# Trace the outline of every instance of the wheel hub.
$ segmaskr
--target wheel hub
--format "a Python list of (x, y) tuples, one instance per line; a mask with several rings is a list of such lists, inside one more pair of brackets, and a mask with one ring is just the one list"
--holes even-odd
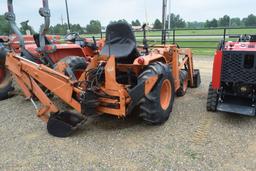
[(165, 111), (168, 108), (171, 100), (172, 94), (171, 89), (171, 85), (170, 81), (166, 79), (166, 80), (163, 81), (160, 94), (160, 102), (161, 106)]

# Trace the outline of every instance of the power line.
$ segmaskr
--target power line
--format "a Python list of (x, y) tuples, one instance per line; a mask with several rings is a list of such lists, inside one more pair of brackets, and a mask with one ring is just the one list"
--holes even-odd
[(61, 15), (61, 21), (62, 25), (64, 25), (64, 21), (62, 13)]

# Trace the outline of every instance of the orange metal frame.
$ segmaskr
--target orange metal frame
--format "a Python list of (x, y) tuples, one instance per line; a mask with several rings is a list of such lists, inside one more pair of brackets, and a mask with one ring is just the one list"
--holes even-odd
[[(105, 113), (120, 117), (126, 116), (127, 112), (127, 107), (131, 101), (126, 86), (117, 82), (116, 77), (117, 71), (132, 71), (137, 76), (151, 63), (158, 61), (168, 64), (171, 68), (175, 82), (175, 89), (180, 88), (180, 77), (179, 79), (180, 70), (186, 65), (189, 72), (187, 79), (193, 84), (193, 61), (190, 49), (181, 50), (174, 45), (169, 45), (165, 46), (156, 46), (149, 55), (140, 57), (135, 60), (133, 64), (117, 64), (114, 56), (109, 57), (107, 56), (101, 56), (97, 55), (92, 58), (87, 68), (78, 81), (73, 81), (62, 72), (61, 72), (65, 66), (59, 66), (59, 71), (54, 70), (44, 65), (37, 64), (27, 60), (13, 53), (9, 53), (6, 59), (6, 66), (11, 72), (27, 98), (30, 99), (34, 96), (36, 96), (42, 104), (41, 108), (37, 110), (37, 116), (41, 118), (43, 121), (48, 122), (49, 114), (58, 112), (59, 110), (44, 92), (41, 87), (45, 87), (81, 114), (82, 108), (80, 102), (74, 98), (81, 94), (86, 92), (86, 87), (85, 83), (87, 75), (86, 74), (89, 70), (97, 67), (101, 62), (105, 62), (105, 82), (100, 88), (102, 92), (112, 97), (116, 97), (115, 99), (111, 98), (99, 98), (100, 103), (114, 104), (118, 106), (117, 108), (113, 108), (101, 106), (96, 107), (99, 113)], [(147, 79), (145, 83), (145, 95), (151, 92), (158, 79), (158, 76), (154, 76)], [(143, 57), (144, 61), (144, 64), (139, 64), (138, 59)], [(76, 84), (79, 83), (84, 82), (84, 84)]]

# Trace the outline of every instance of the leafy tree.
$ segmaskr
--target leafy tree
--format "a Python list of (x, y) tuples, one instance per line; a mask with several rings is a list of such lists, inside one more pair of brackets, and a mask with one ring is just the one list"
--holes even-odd
[(154, 23), (154, 24), (153, 28), (156, 29), (162, 29), (162, 24), (160, 20), (158, 19), (156, 19)]
[(223, 17), (219, 19), (219, 26), (222, 27), (226, 27), (230, 26), (230, 17), (228, 15), (224, 15)]
[(81, 27), (80, 24), (71, 24), (71, 31), (73, 32), (77, 32), (81, 34), (84, 34), (85, 32), (85, 28)]
[(245, 26), (256, 26), (256, 16), (252, 14), (251, 13), (248, 17), (243, 19)]
[(9, 23), (6, 21), (4, 16), (2, 15), (0, 15), (0, 35), (5, 35), (10, 33), (11, 31), (11, 29)]
[(92, 20), (91, 19), (90, 24), (87, 25), (86, 28), (87, 33), (94, 34), (100, 33), (101, 31), (101, 25), (100, 21), (96, 20)]
[(206, 25), (205, 24), (204, 22), (199, 22), (196, 21), (192, 22), (187, 22), (186, 26), (187, 24), (187, 28), (202, 28)]
[(58, 24), (54, 26), (50, 26), (49, 31), (47, 31), (51, 34), (59, 34), (63, 35), (67, 33), (68, 25), (66, 24), (61, 25), (63, 24)]
[(208, 28), (214, 28), (218, 27), (218, 21), (215, 19), (210, 20), (212, 21), (207, 20), (205, 24), (205, 27)]
[[(49, 34), (63, 34), (61, 35), (67, 34), (68, 26), (66, 23), (65, 24), (61, 25), (63, 24), (58, 24), (54, 26), (50, 26), (49, 30), (48, 31)], [(72, 24), (70, 25), (71, 29), (71, 32), (77, 32), (81, 34), (85, 33), (85, 28), (84, 28), (78, 24)]]
[(110, 21), (110, 24), (117, 23), (121, 23), (119, 22), (130, 24), (124, 19), (119, 19), (121, 20), (114, 21)]
[(179, 16), (181, 15), (176, 15), (172, 13), (169, 17), (168, 15), (168, 20), (170, 16), (170, 27), (173, 28), (182, 28), (186, 27), (186, 22)]
[(26, 31), (29, 30), (31, 34), (35, 34), (35, 32), (33, 28), (28, 24), (29, 22), (29, 20), (19, 23), (21, 24), (20, 30), (22, 34), (26, 34)]
[(132, 21), (132, 26), (141, 26), (141, 24), (139, 20), (137, 19), (136, 21)]
[(243, 24), (243, 23), (240, 18), (232, 18), (230, 22), (230, 26), (232, 27), (236, 27), (244, 25)]

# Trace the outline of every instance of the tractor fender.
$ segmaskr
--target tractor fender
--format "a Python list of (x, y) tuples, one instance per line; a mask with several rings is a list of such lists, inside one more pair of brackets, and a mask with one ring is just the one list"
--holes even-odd
[(219, 89), (221, 85), (221, 78), (222, 58), (223, 54), (222, 51), (217, 51), (215, 54), (213, 66), (212, 79), (212, 85), (213, 89)]

